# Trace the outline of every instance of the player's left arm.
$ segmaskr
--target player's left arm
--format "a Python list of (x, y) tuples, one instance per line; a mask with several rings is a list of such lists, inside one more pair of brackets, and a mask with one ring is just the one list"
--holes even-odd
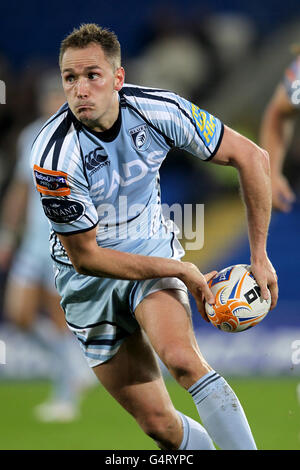
[(211, 161), (217, 164), (234, 166), (238, 170), (244, 202), (247, 210), (248, 230), (251, 254), (251, 268), (254, 276), (261, 289), (261, 294), (264, 299), (268, 299), (268, 292), (267, 287), (269, 287), (272, 299), (271, 308), (275, 308), (278, 297), (278, 291), (277, 276), (274, 268), (267, 255), (267, 237), (270, 220), (272, 203), (269, 156), (267, 152), (245, 137), (224, 125), (224, 133), (220, 147)]

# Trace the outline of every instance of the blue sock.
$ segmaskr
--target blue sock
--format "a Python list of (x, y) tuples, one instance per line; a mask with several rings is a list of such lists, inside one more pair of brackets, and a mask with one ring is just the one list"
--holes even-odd
[(181, 418), (183, 426), (183, 439), (181, 444), (178, 450), (216, 450), (211, 439), (206, 431), (201, 424), (179, 412), (178, 413)]
[(208, 433), (215, 443), (223, 450), (256, 450), (256, 446), (246, 417), (242, 407), (237, 397), (225, 379), (213, 370), (206, 374), (193, 385), (188, 390), (194, 401), (198, 411), (201, 420)]

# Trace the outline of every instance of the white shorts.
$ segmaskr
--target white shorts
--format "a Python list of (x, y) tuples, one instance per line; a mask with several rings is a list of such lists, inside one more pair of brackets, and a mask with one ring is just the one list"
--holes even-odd
[[(56, 286), (61, 297), (61, 305), (65, 312), (67, 324), (79, 340), (90, 367), (94, 367), (112, 358), (117, 352), (125, 338), (134, 332), (139, 326), (134, 314), (136, 308), (143, 299), (150, 294), (160, 290), (169, 289), (178, 289), (187, 293), (187, 289), (184, 283), (177, 278), (162, 278), (138, 281), (110, 279), (77, 274), (73, 267), (57, 264), (56, 281)], [(176, 259), (177, 252), (167, 239), (164, 243), (156, 244), (156, 250), (151, 244), (151, 255), (167, 257)], [(147, 247), (140, 247), (142, 253), (147, 254)]]

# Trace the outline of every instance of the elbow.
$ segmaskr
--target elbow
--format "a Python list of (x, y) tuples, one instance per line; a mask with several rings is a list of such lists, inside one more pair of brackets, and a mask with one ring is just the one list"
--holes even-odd
[(83, 275), (91, 275), (91, 271), (89, 267), (87, 262), (85, 261), (79, 260), (74, 261), (76, 262), (72, 261), (72, 263), (74, 268), (77, 273)]
[(78, 274), (84, 275), (88, 275), (88, 271), (85, 267), (85, 266), (78, 264), (72, 263), (75, 270)]
[(256, 168), (261, 170), (265, 175), (270, 177), (270, 160), (269, 153), (265, 150), (263, 148), (257, 147), (256, 150), (252, 156), (251, 161), (251, 163), (252, 169), (254, 165)]
[(76, 272), (81, 275), (90, 276), (102, 277), (105, 275), (104, 274), (101, 268), (101, 264), (97, 261), (94, 253), (87, 253), (83, 256), (76, 256), (71, 259), (72, 264)]
[(261, 155), (260, 157), (262, 166), (264, 169), (266, 174), (269, 176), (271, 175), (270, 166), (270, 158), (269, 154), (266, 150), (262, 149), (260, 149), (261, 151)]
[(239, 171), (252, 171), (255, 169), (259, 169), (268, 176), (270, 176), (270, 159), (269, 154), (266, 150), (254, 144), (248, 147), (248, 151), (241, 151), (238, 155), (236, 159), (234, 159), (233, 164)]
[(89, 274), (89, 269), (85, 258), (77, 256), (70, 256), (70, 253), (69, 255), (70, 259), (75, 270), (78, 274), (87, 275)]

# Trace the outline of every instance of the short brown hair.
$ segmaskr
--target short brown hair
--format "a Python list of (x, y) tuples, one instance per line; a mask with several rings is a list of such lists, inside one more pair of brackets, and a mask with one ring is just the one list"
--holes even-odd
[(120, 44), (116, 35), (113, 31), (101, 27), (93, 23), (89, 24), (82, 24), (79, 28), (75, 28), (61, 43), (59, 57), (59, 65), (61, 65), (63, 55), (68, 48), (79, 48), (79, 49), (87, 47), (90, 43), (100, 44), (107, 59), (115, 69), (121, 66), (121, 49)]

